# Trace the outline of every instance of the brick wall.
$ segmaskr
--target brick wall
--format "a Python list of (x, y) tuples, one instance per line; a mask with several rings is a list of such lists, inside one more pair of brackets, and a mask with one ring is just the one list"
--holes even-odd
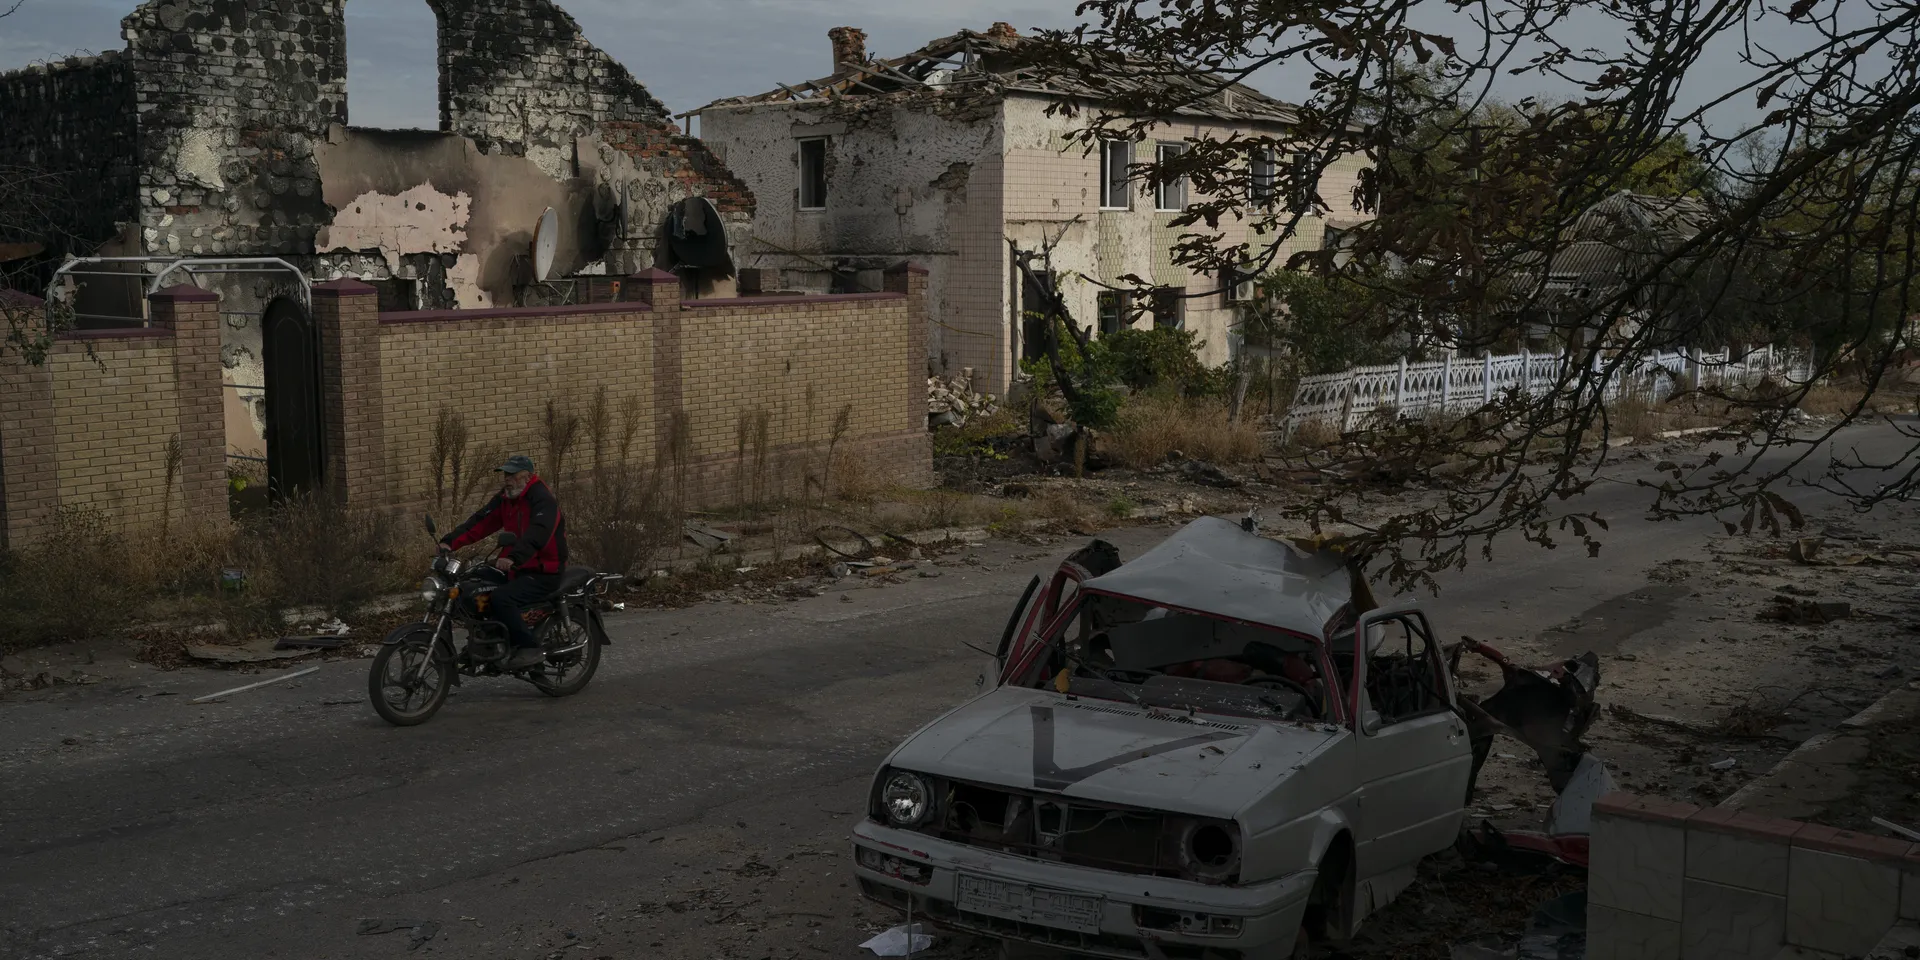
[[(32, 539), (61, 507), (97, 510), (125, 526), (147, 526), (227, 516), (216, 311), (209, 294), (190, 288), (175, 288), (153, 296), (153, 328), (78, 333), (59, 340), (43, 367), (29, 368), (13, 357), (0, 362), (0, 492), (0, 543), (15, 547)], [(169, 440), (178, 437), (182, 456), (171, 487), (166, 483)]]
[(1764, 960), (1790, 956), (1809, 958), (1866, 955), (1896, 923), (1920, 922), (1920, 845), (1813, 824), (1615, 793), (1602, 798), (1594, 807), (1588, 899), (1588, 957), (1592, 960)]
[[(524, 452), (545, 468), (544, 407), (550, 399), (564, 412), (585, 417), (602, 389), (611, 414), (631, 411), (638, 421), (633, 449), (652, 463), (676, 411), (684, 411), (688, 428), (688, 498), (697, 505), (735, 500), (741, 480), (741, 428), (764, 412), (768, 423), (764, 496), (798, 496), (822, 467), (836, 415), (850, 404), (848, 423), (836, 450), (859, 462), (867, 477), (918, 485), (931, 481), (930, 448), (924, 425), (925, 272), (905, 267), (888, 274), (888, 292), (866, 295), (679, 301), (678, 278), (656, 270), (624, 282), (630, 302), (587, 306), (379, 314), (372, 338), (377, 385), (328, 387), (343, 399), (335, 448), (381, 451), (347, 458), (377, 463), (378, 477), (356, 472), (350, 501), (413, 507), (433, 500), (434, 427), (443, 409), (461, 414), (473, 450)], [(349, 281), (316, 286), (316, 319), (325, 335), (346, 341), (378, 299), (372, 290)], [(584, 465), (588, 439), (577, 439), (571, 462)]]

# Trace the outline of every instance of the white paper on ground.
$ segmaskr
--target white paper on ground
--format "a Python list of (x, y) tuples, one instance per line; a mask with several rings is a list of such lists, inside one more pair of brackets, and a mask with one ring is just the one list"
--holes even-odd
[(904, 957), (931, 949), (935, 938), (922, 932), (922, 925), (915, 923), (910, 929), (904, 925), (894, 927), (873, 937), (860, 945), (880, 957)]

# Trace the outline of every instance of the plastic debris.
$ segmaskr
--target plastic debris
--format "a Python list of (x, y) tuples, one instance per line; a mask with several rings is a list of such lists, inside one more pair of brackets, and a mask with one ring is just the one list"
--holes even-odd
[(905, 957), (931, 949), (935, 938), (922, 932), (922, 925), (915, 923), (910, 928), (905, 925), (896, 926), (873, 937), (860, 945), (880, 957)]

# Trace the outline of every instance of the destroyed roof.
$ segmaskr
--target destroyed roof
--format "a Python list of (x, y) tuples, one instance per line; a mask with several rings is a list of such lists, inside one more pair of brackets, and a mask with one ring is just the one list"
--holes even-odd
[(1561, 236), (1562, 245), (1554, 254), (1548, 273), (1548, 289), (1582, 289), (1591, 294), (1604, 292), (1621, 283), (1629, 272), (1642, 268), (1648, 257), (1659, 255), (1697, 236), (1711, 218), (1711, 210), (1703, 201), (1688, 197), (1658, 197), (1622, 190), (1584, 210)]
[(834, 75), (756, 95), (720, 99), (682, 115), (697, 114), (709, 108), (913, 92), (1021, 92), (1047, 96), (1097, 100), (1154, 86), (1195, 94), (1197, 101), (1174, 112), (1181, 115), (1290, 124), (1298, 119), (1296, 108), (1241, 83), (1207, 94), (1202, 82), (1181, 69), (1159, 67), (1142, 60), (1132, 60), (1117, 70), (1102, 70), (1106, 85), (1098, 88), (1024, 63), (1019, 54), (1023, 46), (1036, 42), (1031, 38), (962, 30), (901, 57), (845, 64)]
[(1205, 517), (1192, 522), (1139, 557), (1106, 574), (1086, 581), (1082, 587), (1158, 604), (1291, 631), (1317, 638), (1352, 599), (1352, 580), (1341, 557), (1331, 553), (1309, 553), (1289, 544), (1252, 534), (1224, 519)]

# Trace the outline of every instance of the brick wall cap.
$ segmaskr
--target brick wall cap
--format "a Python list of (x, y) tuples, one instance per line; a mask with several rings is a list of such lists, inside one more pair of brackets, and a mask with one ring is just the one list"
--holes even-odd
[(903, 261), (887, 268), (884, 273), (893, 274), (902, 273), (911, 274), (926, 275), (930, 272), (926, 267), (911, 261)]
[(1642, 796), (1621, 791), (1615, 791), (1604, 795), (1595, 802), (1593, 810), (1597, 814), (1618, 816), (1642, 821), (1684, 823), (1701, 810), (1696, 806), (1674, 802), (1660, 798)]
[(188, 284), (177, 284), (149, 294), (149, 302), (168, 303), (197, 302), (217, 302), (219, 298), (214, 292)]
[(122, 328), (74, 330), (64, 331), (57, 335), (55, 339), (63, 341), (72, 340), (151, 339), (165, 338), (174, 336), (174, 331), (166, 327), (130, 327)]
[(344, 278), (315, 284), (310, 288), (315, 296), (336, 298), (358, 296), (377, 296), (377, 290), (371, 285), (356, 279)]
[(640, 282), (656, 284), (680, 284), (680, 279), (677, 275), (657, 267), (651, 267), (644, 271), (631, 275), (629, 279)]
[(1715, 833), (1783, 843), (1789, 841), (1807, 825), (1803, 822), (1789, 819), (1762, 816), (1727, 807), (1710, 807), (1702, 810), (1689, 819), (1687, 827)]
[(484, 319), (550, 319), (580, 316), (626, 313), (648, 313), (652, 309), (647, 303), (635, 301), (623, 301), (611, 303), (547, 306), (391, 312), (379, 314), (379, 322), (384, 325), (398, 325), (433, 322), (448, 322)]
[(1808, 824), (1793, 837), (1792, 843), (1794, 847), (1888, 863), (1899, 862), (1906, 858), (1915, 845), (1910, 841), (1893, 839), (1836, 828), (1820, 824)]
[(729, 298), (709, 298), (681, 301), (682, 309), (703, 308), (748, 308), (764, 306), (815, 305), (825, 307), (840, 303), (904, 299), (905, 294), (894, 292), (868, 292), (870, 293), (805, 295), (797, 296), (753, 296)]

